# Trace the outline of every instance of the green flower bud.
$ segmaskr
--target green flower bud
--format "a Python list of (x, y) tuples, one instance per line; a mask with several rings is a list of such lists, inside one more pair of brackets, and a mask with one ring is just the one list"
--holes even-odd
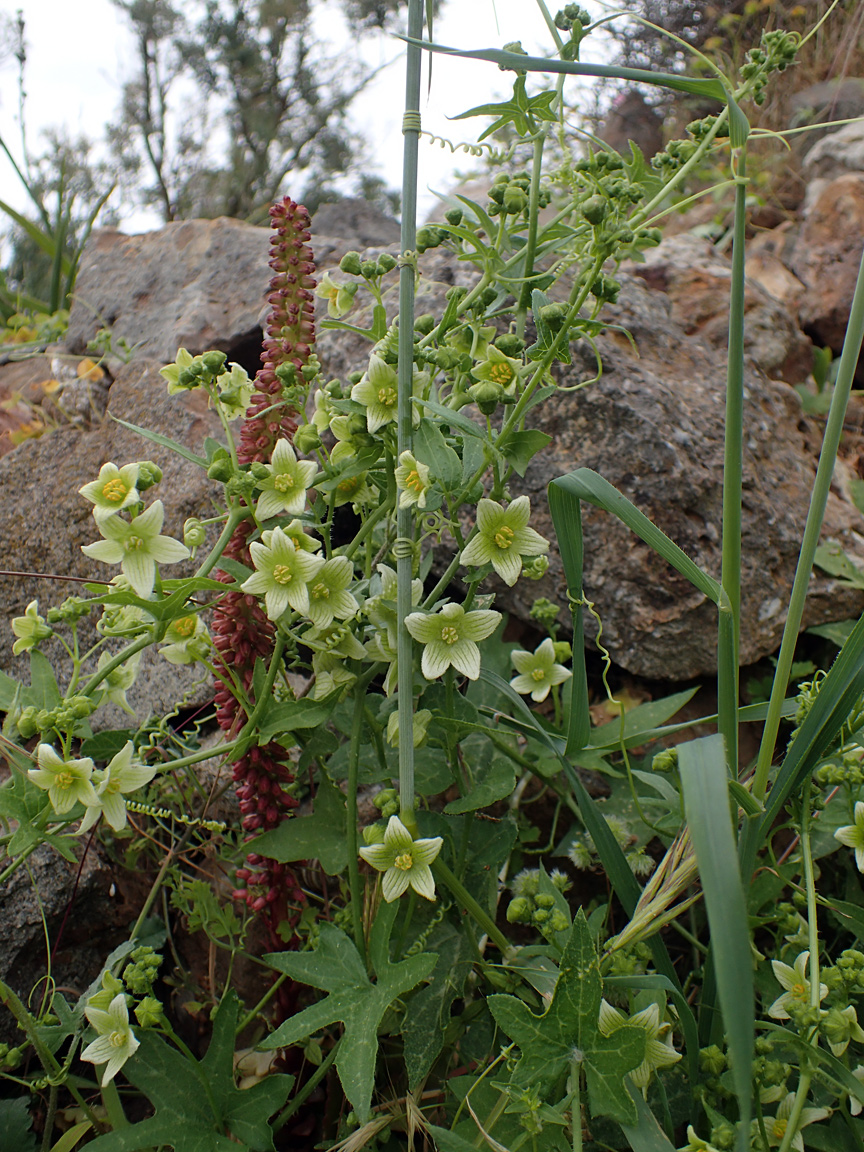
[(364, 279), (370, 280), (375, 278), (378, 274), (378, 266), (376, 261), (366, 260), (361, 263), (360, 272)]
[(554, 660), (559, 663), (564, 663), (572, 657), (572, 647), (567, 641), (557, 641), (553, 642)]
[(152, 996), (145, 996), (133, 1010), (139, 1025), (144, 1029), (158, 1027), (162, 1022), (164, 1018), (163, 1006), (159, 1000)]
[(512, 900), (508, 906), (506, 914), (508, 922), (513, 923), (523, 923), (527, 922), (531, 915), (532, 909), (532, 904), (526, 897), (517, 897)]
[(655, 772), (671, 772), (677, 770), (678, 764), (678, 751), (676, 747), (670, 749), (666, 749), (655, 755), (652, 761), (651, 770)]
[(701, 1070), (710, 1075), (714, 1076), (718, 1076), (726, 1069), (726, 1056), (717, 1045), (712, 1045), (700, 1050), (699, 1055), (699, 1065)]
[(183, 534), (183, 541), (186, 546), (193, 551), (204, 544), (206, 537), (206, 527), (198, 518), (192, 517), (184, 521)]
[(152, 461), (148, 460), (138, 462), (138, 466), (139, 472), (136, 486), (140, 493), (160, 482), (163, 476), (162, 469)]
[(428, 335), (434, 328), (436, 324), (435, 316), (431, 313), (427, 313), (415, 319), (414, 326), (415, 331), (422, 336)]
[(192, 389), (198, 386), (198, 378), (197, 374), (193, 372), (190, 366), (181, 370), (178, 375), (177, 380), (178, 387), (185, 389)]
[(551, 303), (540, 307), (539, 313), (540, 319), (546, 324), (555, 332), (559, 331), (563, 325), (567, 317), (569, 310), (565, 304), (561, 303)]
[(376, 823), (363, 827), (362, 832), (364, 843), (368, 845), (383, 844), (385, 835), (386, 826), (381, 821)]
[(561, 910), (555, 909), (552, 912), (547, 928), (551, 932), (562, 932), (567, 930), (569, 926), (568, 918)]
[(581, 206), (581, 211), (586, 220), (593, 226), (599, 226), (608, 215), (609, 207), (608, 201), (602, 196), (598, 195), (594, 195), (584, 202)]
[[(354, 385), (358, 383), (362, 380), (364, 373), (360, 370), (354, 370), (348, 374), (347, 379), (349, 384)], [(335, 398), (340, 398), (342, 394), (340, 387), (338, 391), (333, 390), (332, 385), (339, 383), (333, 380), (327, 387), (329, 394)]]
[[(536, 925), (543, 925), (550, 917), (550, 912), (547, 908), (537, 907), (533, 913), (532, 920)], [(540, 899), (538, 897), (534, 899)]]
[(297, 385), (297, 372), (296, 367), (293, 363), (286, 361), (277, 366), (275, 370), (276, 377), (285, 388), (289, 388)]
[(95, 711), (96, 705), (90, 697), (79, 695), (75, 695), (64, 701), (64, 709), (71, 718), (76, 719), (84, 719), (90, 715)]
[(227, 457), (215, 458), (207, 470), (207, 476), (212, 480), (222, 483), (226, 483), (231, 479), (234, 474), (234, 467), (232, 461)]
[(38, 720), (39, 709), (34, 706), (28, 706), (22, 710), (15, 721), (17, 730), (23, 739), (29, 740), (40, 731)]
[(314, 424), (304, 424), (298, 428), (294, 435), (293, 441), (295, 449), (302, 454), (308, 454), (314, 451), (321, 446), (322, 442), (318, 430)]
[(384, 252), (378, 257), (377, 264), (378, 269), (381, 274), (385, 274), (393, 270), (397, 265), (397, 259), (390, 253)]
[(254, 460), (249, 467), (249, 473), (258, 481), (263, 481), (268, 479), (270, 475), (270, 469), (264, 464)]
[(539, 907), (548, 909), (554, 907), (554, 898), (551, 894), (545, 893), (538, 893), (535, 897), (535, 904)]
[(204, 353), (201, 359), (205, 368), (214, 378), (223, 372), (227, 358), (224, 352), (212, 350)]
[(507, 189), (504, 195), (503, 203), (503, 207), (506, 212), (513, 215), (518, 214), (523, 211), (528, 207), (529, 199), (524, 190), (517, 185), (511, 184)]
[(510, 358), (517, 358), (525, 348), (525, 341), (520, 337), (514, 333), (504, 333), (495, 340), (495, 346), (506, 356)]
[(47, 610), (47, 619), (50, 624), (63, 623), (73, 624), (90, 613), (92, 605), (78, 596), (70, 596), (60, 605)]
[(21, 1049), (17, 1047), (13, 1047), (8, 1049), (3, 1061), (4, 1066), (11, 1070), (17, 1069), (22, 1064), (23, 1058)]
[(445, 220), (451, 225), (455, 227), (459, 226), (463, 219), (463, 212), (461, 208), (450, 208), (445, 213)]
[(374, 806), (380, 810), (398, 798), (397, 790), (391, 787), (383, 789), (374, 797), (373, 802)]
[(467, 393), (483, 415), (490, 416), (494, 413), (504, 397), (504, 389), (499, 385), (491, 381), (482, 381), (468, 389)]
[(361, 275), (361, 261), (359, 253), (355, 251), (349, 251), (341, 259), (339, 266), (343, 272), (354, 275)]

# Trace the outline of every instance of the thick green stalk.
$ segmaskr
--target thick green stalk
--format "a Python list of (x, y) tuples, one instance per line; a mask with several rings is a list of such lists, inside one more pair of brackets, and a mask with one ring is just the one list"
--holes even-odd
[(532, 172), (529, 199), (528, 231), (524, 251), (524, 279), (516, 313), (516, 331), (519, 336), (524, 336), (527, 314), (531, 302), (533, 267), (537, 244), (539, 221), (539, 191), (545, 135), (544, 131), (539, 131), (534, 140)]
[(829, 411), (792, 591), (753, 783), (753, 795), (761, 801), (765, 795), (780, 722), (783, 703), (787, 689), (816, 549), (818, 544), (848, 402), (864, 336), (864, 254), (862, 256), (836, 382)]
[(353, 935), (356, 948), (365, 962), (366, 946), (363, 925), (363, 891), (359, 869), (358, 817), (357, 796), (358, 792), (360, 747), (365, 705), (366, 683), (358, 681), (355, 687), (354, 706), (349, 752), (346, 804), (348, 867)]
[(431, 867), (436, 876), (450, 891), (455, 898), (471, 915), (484, 932), (506, 957), (511, 951), (511, 944), (499, 929), (490, 916), (467, 890), (463, 884), (439, 857), (433, 863)]
[[(397, 570), (397, 656), (399, 743), (399, 778), (401, 818), (412, 831), (416, 824), (414, 816), (413, 673), (413, 640), (404, 625), (404, 619), (412, 612), (412, 589), (414, 549), (414, 510), (410, 507), (397, 507), (397, 540), (395, 549)], [(408, 43), (407, 50), (403, 164), (401, 243), (403, 256), (415, 249), (420, 118), (421, 48)], [(406, 258), (401, 266), (399, 291), (398, 390), (398, 452), (411, 451), (413, 439), (413, 364), (415, 272), (411, 261)], [(420, 39), (423, 27), (423, 0), (409, 0), (408, 35)]]
[(741, 561), (741, 523), (743, 418), (745, 253), (746, 200), (745, 156), (743, 149), (736, 155), (739, 164), (736, 191), (729, 324), (724, 462), (722, 550), (722, 585), (728, 597), (731, 613), (720, 613), (718, 637), (718, 727), (724, 739), (729, 774), (736, 779), (738, 771), (738, 656), (740, 639)]

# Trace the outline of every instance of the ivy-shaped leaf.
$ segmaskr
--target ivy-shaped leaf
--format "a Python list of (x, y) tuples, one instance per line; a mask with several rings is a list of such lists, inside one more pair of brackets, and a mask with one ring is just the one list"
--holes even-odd
[(335, 1061), (344, 1092), (363, 1123), (368, 1119), (374, 1083), (379, 1027), (389, 1005), (431, 974), (437, 960), (435, 955), (420, 954), (395, 964), (390, 963), (386, 945), (393, 917), (398, 905), (394, 904), (382, 910), (375, 922), (370, 949), (378, 979), (372, 983), (357, 948), (345, 933), (328, 922), (321, 925), (318, 947), (314, 951), (272, 953), (263, 957), (269, 965), (293, 979), (328, 992), (327, 998), (305, 1009), (285, 1022), (259, 1046), (266, 1049), (286, 1046), (299, 1042), (320, 1029), (337, 1022), (344, 1024), (344, 1035)]
[(602, 984), (597, 953), (584, 912), (580, 908), (562, 957), (559, 978), (551, 1004), (544, 1014), (537, 1016), (520, 1000), (513, 996), (497, 995), (488, 997), (489, 1008), (500, 1027), (520, 1048), (521, 1056), (511, 1078), (515, 1084), (534, 1087), (546, 1094), (575, 1061), (582, 1063), (585, 1072), (591, 1115), (607, 1115), (623, 1124), (636, 1125), (638, 1118), (635, 1104), (628, 1092), (626, 1076), (646, 1058), (647, 1032), (635, 1026), (624, 1025), (607, 1038), (599, 1031), (599, 1014), (602, 995)]
[(213, 1034), (207, 1053), (200, 1062), (187, 1059), (153, 1032), (142, 1033), (139, 1048), (123, 1069), (125, 1077), (148, 1097), (156, 1110), (154, 1117), (101, 1136), (87, 1146), (94, 1152), (136, 1152), (164, 1144), (180, 1152), (274, 1152), (273, 1133), (267, 1119), (283, 1106), (295, 1078), (274, 1074), (245, 1090), (236, 1089), (233, 1076), (234, 1044), (239, 1002), (233, 990), (220, 1006), (214, 1019)]
[(454, 117), (455, 120), (482, 115), (497, 117), (484, 131), (477, 140), (482, 141), (512, 122), (517, 133), (523, 137), (537, 131), (537, 121), (555, 122), (557, 117), (551, 106), (557, 95), (556, 90), (546, 90), (533, 97), (527, 96), (525, 77), (521, 75), (515, 80), (512, 100), (500, 103), (480, 105)]

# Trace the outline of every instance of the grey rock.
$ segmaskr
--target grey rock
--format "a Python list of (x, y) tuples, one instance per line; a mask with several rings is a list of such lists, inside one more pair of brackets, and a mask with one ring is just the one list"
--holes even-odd
[[(356, 198), (345, 198), (338, 201), (321, 205), (312, 218), (312, 236), (336, 237), (350, 240), (350, 246), (356, 249), (377, 246), (384, 246), (398, 242), (400, 238), (400, 226), (398, 222), (365, 200)], [(316, 252), (316, 259), (320, 262)]]
[(169, 224), (157, 231), (131, 236), (109, 229), (95, 232), (85, 247), (71, 309), (67, 341), (70, 352), (83, 352), (100, 327), (110, 327), (115, 339), (122, 337), (135, 348), (135, 357), (156, 359), (163, 364), (173, 361), (180, 346), (195, 354), (214, 348), (239, 356), (247, 344), (260, 345), (259, 313), (266, 299), (270, 275), (268, 266), (269, 230), (226, 218), (194, 220)]
[[(109, 952), (119, 943), (135, 912), (124, 912), (122, 899), (113, 881), (114, 872), (95, 844), (86, 849), (82, 846), (83, 859), (80, 865), (63, 860), (50, 846), (42, 845), (29, 856), (26, 866), (18, 869), (0, 889), (0, 976), (25, 1003), (39, 1004), (46, 987), (38, 982), (44, 979), (49, 969), (45, 933), (57, 948), (51, 959), (50, 971), (53, 981), (72, 1002), (97, 977)], [(8, 1011), (0, 1014), (0, 1043), (22, 1044), (22, 1035)]]
[[(163, 480), (146, 499), (161, 498), (166, 509), (164, 532), (182, 539), (183, 520), (192, 515), (204, 517), (213, 512), (217, 488), (196, 465), (118, 424), (111, 416), (159, 432), (200, 453), (204, 437), (222, 432), (217, 417), (206, 409), (206, 398), (197, 392), (169, 397), (157, 362), (135, 361), (124, 368), (110, 387), (106, 419), (92, 428), (63, 427), (37, 440), (28, 440), (0, 459), (0, 485), (5, 497), (0, 507), (0, 570), (107, 581), (120, 569), (93, 561), (81, 552), (81, 546), (100, 538), (88, 503), (77, 493), (80, 487), (97, 476), (100, 466), (109, 460), (119, 465), (149, 458), (163, 468)], [(195, 704), (211, 697), (208, 685), (197, 686), (201, 672), (168, 664), (154, 654), (146, 658), (128, 699), (142, 721), (152, 713), (163, 714), (185, 695)], [(80, 589), (77, 583), (24, 575), (5, 575), (0, 577), (5, 619), (22, 614), (30, 600), (39, 598), (41, 611)], [(13, 633), (7, 622), (0, 627), (0, 668), (26, 681), (27, 656), (12, 656)], [(60, 669), (69, 666), (57, 641), (49, 641), (44, 649)], [(162, 569), (165, 576), (191, 573), (195, 567), (190, 562)], [(108, 720), (126, 728), (132, 719), (116, 709)], [(91, 623), (82, 622), (83, 641), (97, 637)]]

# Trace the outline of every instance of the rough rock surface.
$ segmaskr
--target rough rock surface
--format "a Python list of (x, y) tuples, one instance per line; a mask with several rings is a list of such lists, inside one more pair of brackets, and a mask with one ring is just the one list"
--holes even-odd
[[(864, 171), (841, 176), (827, 184), (816, 198), (801, 228), (791, 258), (791, 269), (808, 290), (800, 305), (800, 319), (803, 328), (819, 342), (839, 354), (842, 346), (861, 258), (861, 246), (864, 233)], [(860, 364), (857, 380), (864, 380)]]
[[(113, 881), (114, 871), (93, 844), (86, 853), (78, 876), (78, 865), (65, 861), (49, 845), (42, 845), (28, 858), (27, 866), (16, 871), (0, 889), (0, 977), (26, 1002), (35, 993), (37, 1006), (45, 985), (35, 985), (48, 971), (45, 930), (57, 949), (51, 959), (51, 976), (57, 986), (80, 995), (100, 973), (106, 955), (117, 945), (117, 926), (126, 927), (134, 918), (134, 912), (123, 913), (123, 901)], [(0, 1043), (22, 1044), (22, 1035), (9, 1013), (0, 1013)]]
[[(39, 439), (26, 441), (0, 459), (0, 489), (5, 494), (0, 506), (0, 570), (109, 580), (120, 569), (91, 560), (81, 552), (81, 546), (100, 538), (88, 504), (77, 490), (96, 476), (102, 463), (153, 459), (164, 471), (162, 483), (148, 493), (147, 502), (159, 497), (165, 505), (165, 533), (182, 538), (183, 521), (191, 515), (209, 515), (217, 489), (201, 469), (159, 445), (146, 440), (112, 420), (112, 416), (162, 433), (199, 452), (205, 436), (220, 434), (219, 420), (207, 409), (205, 396), (195, 393), (169, 398), (157, 362), (133, 362), (123, 369), (110, 387), (106, 419), (92, 428), (62, 427)], [(0, 629), (0, 667), (12, 675), (25, 676), (26, 658), (11, 655), (14, 638), (7, 619), (22, 614), (29, 601), (38, 597), (43, 605), (58, 603), (78, 589), (78, 584), (20, 576), (0, 576), (0, 590), (5, 618)], [(163, 714), (201, 675), (147, 654), (129, 700), (145, 720), (150, 711)], [(167, 576), (193, 570), (189, 563), (163, 569)], [(116, 713), (123, 726), (132, 718)], [(52, 641), (43, 649), (52, 657)], [(59, 666), (66, 667), (56, 646)]]
[[(858, 121), (844, 126), (831, 132), (815, 143), (805, 155), (802, 174), (808, 182), (816, 182), (816, 187), (808, 187), (805, 203), (805, 213), (812, 205), (812, 201), (825, 185), (818, 182), (829, 182), (851, 172), (864, 172), (864, 122)], [(864, 98), (862, 98), (862, 111), (864, 111)]]
[(239, 359), (246, 344), (260, 345), (259, 314), (264, 304), (270, 276), (268, 267), (269, 231), (226, 218), (177, 222), (150, 233), (129, 236), (115, 230), (96, 231), (85, 249), (75, 290), (67, 340), (70, 351), (82, 353), (100, 328), (110, 326), (116, 340), (121, 337), (136, 348), (136, 355), (169, 363), (182, 345), (195, 355), (212, 348), (232, 353)]
[(400, 236), (400, 226), (398, 222), (385, 214), (363, 199), (346, 198), (336, 202), (323, 204), (312, 217), (312, 235), (347, 239), (354, 248), (361, 248), (398, 243)]
[[(716, 252), (711, 243), (688, 233), (665, 239), (657, 248), (646, 251), (644, 263), (627, 266), (630, 271), (643, 278), (649, 286), (664, 292), (671, 304), (671, 316), (687, 336), (695, 336), (716, 350), (725, 352), (728, 341), (728, 304), (731, 275), (731, 262)], [(810, 344), (785, 306), (756, 282), (748, 279), (745, 295), (745, 352), (757, 367), (773, 377), (796, 383), (805, 379), (812, 365), (812, 352)]]

